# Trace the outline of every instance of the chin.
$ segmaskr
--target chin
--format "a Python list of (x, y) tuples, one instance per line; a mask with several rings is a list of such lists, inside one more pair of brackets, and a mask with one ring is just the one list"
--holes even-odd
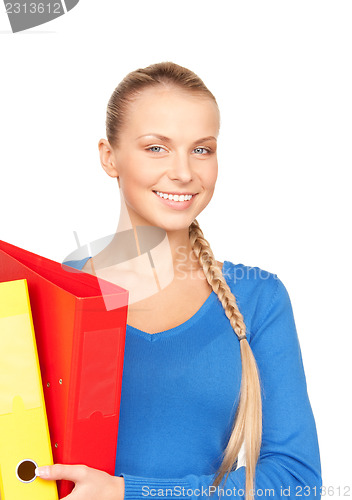
[(179, 220), (165, 220), (168, 218), (164, 217), (163, 220), (155, 220), (154, 225), (163, 229), (167, 232), (184, 230), (188, 228), (194, 219), (194, 217), (191, 219), (184, 217), (180, 217)]

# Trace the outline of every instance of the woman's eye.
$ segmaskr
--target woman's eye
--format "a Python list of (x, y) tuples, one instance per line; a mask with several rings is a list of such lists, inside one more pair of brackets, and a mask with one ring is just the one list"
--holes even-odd
[(152, 146), (146, 149), (149, 151), (156, 152), (156, 153), (159, 152), (160, 149), (164, 149), (162, 147), (158, 146)]
[(199, 148), (195, 148), (194, 151), (198, 151), (196, 150), (200, 151), (202, 150), (206, 152), (206, 153), (210, 153), (210, 150), (206, 148), (198, 147)]

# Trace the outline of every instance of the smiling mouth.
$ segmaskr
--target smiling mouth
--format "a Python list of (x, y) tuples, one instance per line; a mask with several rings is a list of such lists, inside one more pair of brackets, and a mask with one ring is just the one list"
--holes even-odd
[(197, 193), (192, 194), (190, 193), (177, 194), (173, 193), (169, 193), (158, 191), (152, 191), (156, 194), (161, 198), (167, 200), (179, 202), (180, 201), (188, 201), (192, 199)]

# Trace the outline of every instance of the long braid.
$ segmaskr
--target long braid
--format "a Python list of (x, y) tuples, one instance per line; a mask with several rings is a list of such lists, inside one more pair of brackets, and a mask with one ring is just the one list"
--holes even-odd
[(256, 464), (259, 456), (262, 434), (262, 407), (260, 383), (257, 365), (247, 339), (240, 340), (246, 333), (246, 326), (242, 314), (238, 308), (236, 300), (217, 263), (208, 241), (204, 237), (203, 233), (196, 219), (189, 226), (189, 235), (192, 248), (194, 253), (203, 269), (206, 279), (219, 299), (235, 333), (239, 337), (242, 366), (242, 374), (240, 398), (229, 441), (223, 453), (224, 458), (215, 476), (213, 486), (218, 487), (226, 473), (225, 484), (230, 472), (237, 466), (240, 449), (244, 441), (245, 447), (246, 469), (246, 500), (253, 498), (255, 471)]

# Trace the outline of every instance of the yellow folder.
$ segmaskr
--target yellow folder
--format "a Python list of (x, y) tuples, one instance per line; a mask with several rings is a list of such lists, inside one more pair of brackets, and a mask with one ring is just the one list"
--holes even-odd
[(1, 500), (58, 500), (56, 481), (47, 481), (37, 478), (34, 471), (36, 467), (52, 464), (53, 460), (37, 351), (28, 291), (27, 280), (19, 280), (0, 283), (0, 496)]

